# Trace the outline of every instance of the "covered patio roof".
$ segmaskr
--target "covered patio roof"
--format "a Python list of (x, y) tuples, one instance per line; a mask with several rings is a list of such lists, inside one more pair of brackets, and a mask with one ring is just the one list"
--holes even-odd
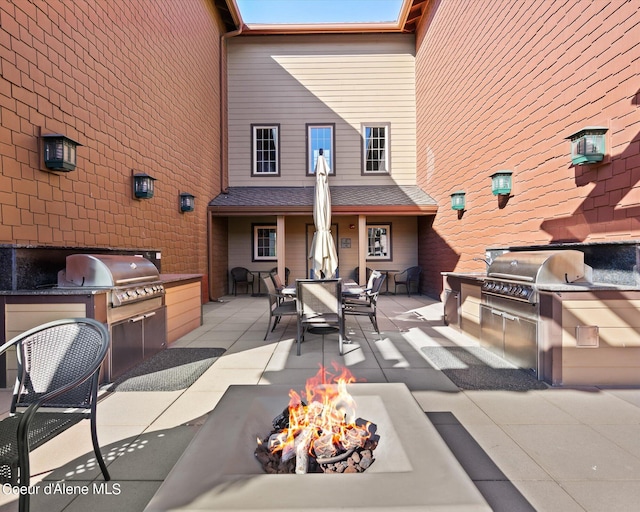
[[(437, 202), (417, 186), (404, 185), (384, 185), (380, 186), (331, 186), (332, 211), (334, 215), (434, 215), (437, 211)], [(311, 215), (313, 211), (314, 187), (230, 187), (212, 200), (209, 204), (209, 209), (213, 215), (221, 216), (274, 215)]]

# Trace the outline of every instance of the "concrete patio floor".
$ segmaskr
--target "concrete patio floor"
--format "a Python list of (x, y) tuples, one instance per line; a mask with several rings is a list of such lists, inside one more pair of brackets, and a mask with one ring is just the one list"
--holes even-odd
[[(497, 511), (636, 511), (640, 500), (640, 389), (560, 388), (522, 392), (498, 390), (461, 390), (423, 356), (422, 347), (445, 346), (477, 347), (475, 341), (442, 324), (442, 304), (423, 296), (381, 296), (378, 313), (381, 336), (373, 332), (368, 319), (348, 317), (347, 329), (352, 342), (339, 357), (336, 336), (307, 336), (300, 357), (295, 355), (295, 317), (285, 317), (264, 342), (267, 319), (267, 299), (263, 297), (230, 297), (204, 305), (204, 325), (175, 342), (171, 347), (220, 347), (227, 350), (189, 389), (172, 392), (117, 392), (104, 394), (98, 406), (98, 434), (113, 480), (105, 484), (93, 458), (88, 421), (83, 421), (31, 453), (33, 483), (39, 491), (32, 498), (32, 511), (64, 512), (141, 512), (230, 384), (283, 384), (299, 390), (321, 365), (330, 366), (333, 361), (348, 367), (358, 380), (377, 383), (404, 382), (488, 503)], [(17, 510), (17, 496), (5, 487), (0, 495), (0, 511)], [(0, 391), (0, 406), (6, 415), (11, 390)]]

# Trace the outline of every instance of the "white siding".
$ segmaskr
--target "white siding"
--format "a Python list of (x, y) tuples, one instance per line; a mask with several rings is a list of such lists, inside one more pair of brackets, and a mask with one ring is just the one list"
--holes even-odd
[[(373, 35), (275, 36), (238, 37), (229, 41), (228, 75), (229, 181), (230, 186), (313, 186), (313, 178), (306, 176), (306, 123), (335, 123), (336, 155), (336, 173), (332, 181), (334, 185), (359, 185), (366, 179), (368, 184), (416, 184), (414, 36), (401, 34)], [(390, 123), (391, 175), (362, 177), (361, 172), (361, 123)], [(251, 177), (251, 123), (280, 124), (280, 177)]]

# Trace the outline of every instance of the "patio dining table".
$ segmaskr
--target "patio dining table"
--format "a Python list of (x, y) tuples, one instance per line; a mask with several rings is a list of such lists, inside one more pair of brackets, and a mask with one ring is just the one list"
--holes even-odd
[[(357, 297), (363, 294), (364, 290), (358, 283), (351, 279), (343, 279), (342, 284), (342, 294), (343, 298)], [(297, 292), (296, 291), (296, 284), (286, 286), (281, 290), (281, 294), (288, 297), (295, 297)]]

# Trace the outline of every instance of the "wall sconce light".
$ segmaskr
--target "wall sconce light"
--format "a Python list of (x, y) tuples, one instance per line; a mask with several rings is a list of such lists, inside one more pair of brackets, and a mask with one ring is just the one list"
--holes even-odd
[(573, 165), (585, 165), (599, 162), (603, 160), (606, 152), (605, 141), (605, 135), (608, 129), (605, 127), (586, 127), (566, 138), (571, 141), (571, 157)]
[(156, 179), (150, 176), (145, 173), (134, 173), (132, 170), (133, 181), (134, 197), (140, 199), (148, 199), (153, 197), (154, 193), (154, 182)]
[(195, 204), (194, 203), (195, 196), (189, 193), (184, 192), (180, 194), (180, 212), (190, 212), (194, 211)]
[(465, 191), (459, 191), (451, 194), (451, 209), (460, 211), (465, 209)]
[(75, 170), (77, 158), (76, 147), (81, 145), (76, 141), (61, 134), (46, 134), (42, 135), (43, 147), (44, 163), (47, 169), (67, 172)]
[(510, 195), (512, 188), (512, 171), (506, 170), (501, 170), (491, 175), (492, 185), (492, 191), (493, 195)]

